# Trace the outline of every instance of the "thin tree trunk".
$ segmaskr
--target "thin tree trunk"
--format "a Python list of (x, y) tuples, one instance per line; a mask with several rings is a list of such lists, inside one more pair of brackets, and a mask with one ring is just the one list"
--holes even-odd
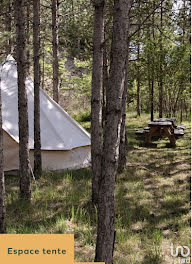
[[(153, 85), (151, 74), (151, 69), (150, 64), (151, 66), (152, 62), (149, 49), (148, 47), (147, 57), (147, 61), (148, 73), (148, 83), (150, 98), (150, 117), (152, 122), (154, 118), (154, 106)], [(150, 43), (150, 33), (148, 29), (148, 40)]]
[(124, 87), (122, 101), (122, 117), (120, 135), (120, 142), (119, 153), (118, 170), (119, 173), (122, 173), (126, 166), (127, 145), (126, 128), (126, 105), (127, 99), (128, 81), (128, 61), (129, 59), (127, 54), (126, 65), (126, 69)]
[[(80, 56), (81, 46), (81, 42), (79, 41), (81, 41), (80, 37), (78, 37), (77, 42), (77, 57), (79, 60)], [(79, 35), (79, 31), (77, 34)]]
[[(151, 64), (152, 62), (152, 67), (151, 82), (151, 121), (153, 121), (154, 117), (154, 80), (155, 82), (154, 77), (154, 66), (155, 60), (154, 62), (155, 52), (155, 43), (154, 45), (155, 38), (154, 23), (154, 14), (153, 12), (152, 21), (152, 29), (153, 45), (153, 50)], [(155, 5), (155, 2), (152, 3)]]
[(184, 98), (184, 104), (185, 116), (187, 120), (188, 114), (188, 106), (186, 101), (185, 100)]
[(185, 40), (185, 34), (186, 20), (186, 13), (185, 15), (186, 9), (186, 0), (183, 0), (183, 14), (184, 12), (183, 17), (183, 42), (182, 40), (184, 46)]
[[(130, 40), (128, 37), (127, 41), (127, 45), (128, 49), (127, 48), (126, 65), (125, 78), (124, 85), (122, 101), (122, 117), (120, 135), (120, 140), (119, 153), (118, 168), (118, 172), (121, 173), (122, 173), (126, 166), (127, 156), (127, 145), (126, 126), (126, 110), (127, 100), (128, 84), (129, 66), (129, 48)], [(130, 2), (128, 17), (128, 30), (130, 26), (130, 12), (131, 8), (132, 0)]]
[(115, 239), (115, 211), (114, 204), (115, 200), (114, 196), (116, 183), (115, 182), (117, 170), (119, 151), (120, 133), (121, 119), (122, 97), (125, 78), (127, 48), (128, 27), (127, 29), (129, 0), (114, 0), (113, 33), (111, 51), (111, 60), (109, 78), (109, 86), (106, 92), (106, 123), (104, 131), (104, 141), (102, 163), (102, 169), (99, 189), (98, 212), (98, 220), (97, 237), (95, 262), (103, 261), (107, 264), (113, 264), (113, 255)]
[(58, 104), (59, 100), (59, 83), (58, 79), (59, 73), (58, 52), (58, 0), (52, 0), (52, 36), (53, 40), (52, 41), (53, 59), (53, 98)]
[(183, 83), (181, 80), (180, 84), (176, 98), (174, 104), (173, 108), (173, 112), (174, 116), (176, 115), (177, 107), (180, 96), (181, 97), (183, 90), (182, 92)]
[(12, 14), (11, 16), (12, 10), (12, 0), (8, 0), (7, 4), (6, 5), (6, 12), (5, 17), (6, 15), (5, 19), (6, 23), (5, 24), (6, 30), (8, 33), (9, 34), (7, 38), (6, 39), (6, 44), (5, 42), (6, 50), (6, 55), (11, 54), (12, 50), (12, 38), (11, 34), (12, 24), (11, 26), (12, 22)]
[(160, 35), (160, 73), (159, 90), (159, 118), (162, 118), (163, 116), (163, 71), (162, 67), (163, 61), (163, 53), (162, 55), (163, 49), (162, 39), (163, 23), (163, 0), (161, 0), (161, 4), (160, 21), (161, 25), (160, 23), (161, 30)]
[(5, 187), (4, 178), (3, 161), (3, 137), (2, 120), (2, 111), (1, 94), (1, 75), (0, 78), (0, 233), (6, 233), (6, 215), (5, 198)]
[(94, 39), (93, 41), (94, 45), (93, 58), (92, 81), (92, 87), (91, 110), (91, 143), (92, 149), (91, 147), (92, 165), (92, 200), (95, 204), (98, 202), (99, 180), (101, 173), (101, 166), (102, 144), (102, 88), (103, 66), (103, 49), (102, 45), (104, 38), (104, 10), (105, 0), (96, 0), (93, 2), (95, 9), (94, 34)]
[(25, 46), (25, 27), (24, 12), (25, 0), (15, 0), (15, 10), (16, 32), (16, 55), (17, 61), (18, 83), (18, 102), (19, 124), (19, 160), (20, 182), (20, 192), (21, 198), (30, 199), (31, 197), (30, 171), (29, 166), (29, 157), (28, 140), (29, 136), (28, 119), (28, 107), (27, 96), (25, 84), (26, 72)]
[[(137, 115), (140, 116), (141, 114), (141, 105), (140, 90), (140, 68), (141, 67), (137, 66)], [(137, 47), (137, 61), (139, 64), (140, 56), (140, 45), (138, 40)]]
[(33, 0), (33, 41), (34, 71), (34, 173), (36, 177), (40, 177), (42, 172), (42, 168), (41, 149), (40, 126), (40, 61), (39, 63), (40, 55), (40, 41), (39, 37), (40, 27), (40, 18), (39, 14), (40, 2), (39, 0)]
[(42, 50), (43, 48), (42, 57), (42, 89), (44, 89), (45, 79), (45, 41), (43, 37), (43, 45)]
[(181, 100), (180, 107), (180, 123), (182, 123), (183, 119), (183, 100), (181, 98), (180, 102)]
[(154, 79), (152, 75), (152, 79), (150, 83), (151, 85), (151, 121), (155, 120), (154, 119)]
[[(138, 62), (137, 69), (137, 115), (140, 116), (141, 114), (141, 104), (140, 87), (140, 30), (138, 30), (137, 38), (138, 36), (137, 43), (137, 64)], [(140, 1), (138, 1), (138, 4), (139, 16), (140, 14)], [(140, 16), (139, 17), (138, 23), (140, 24)]]

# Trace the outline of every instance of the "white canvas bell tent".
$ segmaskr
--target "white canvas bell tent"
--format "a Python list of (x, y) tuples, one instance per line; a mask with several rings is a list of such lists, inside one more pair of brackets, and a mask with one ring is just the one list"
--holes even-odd
[[(73, 169), (87, 167), (90, 163), (90, 134), (85, 130), (54, 101), (41, 89), (40, 92), (40, 116), (41, 138), (42, 160), (42, 164), (43, 170), (58, 170)], [(1, 84), (2, 108), (3, 130), (4, 165), (4, 171), (17, 170), (19, 169), (19, 142), (18, 119), (18, 96), (17, 73), (17, 64), (13, 57), (10, 54), (1, 65), (0, 69), (1, 79), (0, 86)], [(26, 78), (26, 87), (28, 99), (29, 138), (30, 163), (33, 168), (33, 159), (34, 139), (33, 135), (34, 131), (33, 125), (34, 113), (34, 86), (31, 78)]]

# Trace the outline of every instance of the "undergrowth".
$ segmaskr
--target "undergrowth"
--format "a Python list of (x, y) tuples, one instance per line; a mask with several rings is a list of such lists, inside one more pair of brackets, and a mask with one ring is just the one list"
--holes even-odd
[[(184, 137), (177, 140), (177, 148), (171, 148), (168, 139), (153, 141), (150, 145), (145, 145), (143, 139), (136, 137), (135, 132), (138, 128), (145, 127), (149, 119), (149, 115), (143, 115), (137, 119), (134, 113), (130, 113), (127, 119), (128, 152), (126, 169), (123, 173), (118, 175), (116, 191), (116, 239), (114, 255), (114, 264), (153, 264), (178, 263), (178, 259), (171, 258), (170, 251), (171, 242), (176, 246), (180, 245), (190, 246), (190, 122), (185, 122), (187, 126)], [(89, 168), (65, 173), (45, 173), (37, 182), (37, 186), (32, 182), (33, 194), (31, 204), (27, 204), (19, 199), (19, 179), (15, 176), (6, 176), (6, 191), (7, 221), (8, 233), (74, 233), (75, 239), (75, 261), (93, 261), (95, 248), (97, 219), (97, 208), (91, 204), (91, 170)], [(91, 125), (87, 121), (85, 127)]]

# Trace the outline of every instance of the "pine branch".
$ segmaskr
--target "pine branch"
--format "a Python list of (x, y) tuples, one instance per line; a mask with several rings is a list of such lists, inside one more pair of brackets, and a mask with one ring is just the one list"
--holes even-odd
[[(131, 39), (141, 28), (145, 22), (149, 19), (151, 15), (153, 15), (156, 10), (160, 7), (161, 3), (159, 3), (149, 14), (148, 16), (147, 14), (147, 16), (141, 23), (135, 31), (130, 35), (129, 36), (128, 38)], [(164, 2), (164, 1), (165, 0), (161, 1)]]

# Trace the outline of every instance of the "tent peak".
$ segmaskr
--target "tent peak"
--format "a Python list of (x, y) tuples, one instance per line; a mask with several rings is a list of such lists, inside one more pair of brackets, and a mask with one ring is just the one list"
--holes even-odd
[(6, 59), (6, 61), (15, 61), (15, 60), (11, 54), (9, 54)]
[(11, 62), (16, 63), (16, 61), (10, 53), (6, 58), (0, 65), (1, 66), (2, 66), (7, 62)]

